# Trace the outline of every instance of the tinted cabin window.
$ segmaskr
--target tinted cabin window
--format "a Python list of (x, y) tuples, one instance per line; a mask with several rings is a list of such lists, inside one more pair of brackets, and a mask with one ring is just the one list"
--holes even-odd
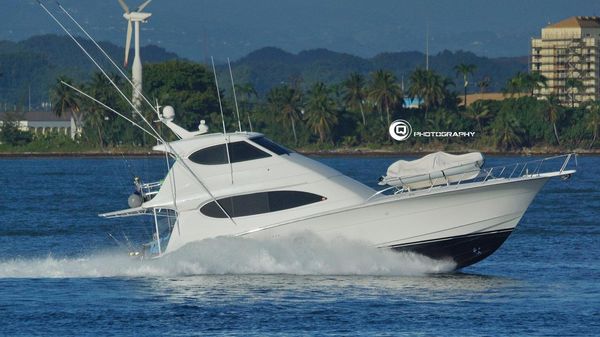
[(253, 142), (279, 155), (292, 153), (292, 151), (274, 142), (267, 138), (263, 137), (257, 137), (249, 139)]
[[(262, 192), (218, 199), (218, 201), (222, 208), (232, 217), (239, 217), (266, 213), (289, 209), (322, 201), (327, 198), (311, 193), (295, 191), (274, 191), (270, 192)], [(206, 216), (217, 218), (225, 218), (227, 217), (214, 201), (202, 206), (200, 210)]]
[[(226, 144), (220, 144), (196, 151), (188, 157), (192, 162), (205, 165), (215, 165), (226, 164), (228, 163), (227, 156), (227, 151)], [(234, 163), (270, 157), (271, 155), (244, 141), (239, 141), (228, 144), (231, 163)]]

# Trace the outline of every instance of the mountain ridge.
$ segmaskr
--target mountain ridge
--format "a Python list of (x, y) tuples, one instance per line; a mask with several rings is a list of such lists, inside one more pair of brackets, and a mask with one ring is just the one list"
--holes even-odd
[[(311, 49), (293, 53), (277, 47), (262, 47), (232, 62), (236, 83), (252, 83), (260, 94), (264, 94), (273, 86), (300, 80), (305, 88), (315, 82), (320, 81), (330, 84), (341, 83), (351, 72), (358, 72), (366, 75), (378, 69), (384, 69), (392, 71), (400, 81), (407, 83), (409, 73), (418, 67), (424, 67), (425, 55), (418, 51), (400, 52), (384, 52), (369, 58), (365, 58), (347, 53), (333, 51), (323, 48)], [(6, 110), (7, 106), (27, 106), (30, 94), (33, 107), (49, 100), (49, 90), (59, 75), (65, 75), (79, 82), (88, 80), (95, 67), (71, 40), (66, 36), (47, 34), (32, 37), (18, 42), (0, 41), (0, 93), (0, 109)], [(431, 68), (450, 78), (455, 80), (457, 86), (461, 84), (462, 79), (457, 77), (453, 68), (457, 63), (473, 63), (478, 67), (468, 91), (476, 91), (475, 82), (485, 76), (491, 77), (490, 91), (502, 88), (507, 79), (511, 77), (518, 71), (527, 70), (527, 57), (512, 57), (490, 58), (463, 51), (443, 51), (429, 57)], [(142, 46), (142, 62), (147, 63), (161, 62), (174, 59), (183, 59), (179, 55), (154, 45)], [(123, 57), (123, 48), (109, 42), (98, 42), (119, 65)], [(112, 67), (89, 40), (78, 39), (101, 63), (109, 72), (113, 72)], [(227, 67), (221, 63), (217, 68), (221, 78), (229, 75)]]
[[(383, 52), (369, 58), (364, 58), (346, 53), (333, 51), (322, 48), (307, 50), (295, 54), (276, 47), (265, 47), (254, 51), (232, 63), (237, 83), (248, 82), (253, 84), (258, 92), (263, 94), (276, 84), (287, 83), (301, 79), (304, 84), (310, 84), (317, 81), (321, 81), (330, 84), (338, 83), (344, 80), (351, 72), (356, 72), (366, 75), (379, 69), (392, 71), (397, 77), (400, 82), (403, 78), (407, 84), (410, 73), (419, 67), (425, 68), (425, 54), (417, 51), (399, 52)], [(455, 81), (456, 85), (462, 84), (462, 76), (457, 76), (454, 67), (460, 63), (471, 63), (476, 65), (477, 69), (470, 82), (469, 91), (473, 92), (477, 91), (476, 82), (486, 77), (490, 79), (490, 84), (487, 90), (496, 91), (501, 90), (508, 79), (517, 72), (527, 70), (527, 56), (491, 58), (480, 56), (468, 51), (450, 51), (446, 50), (429, 57), (430, 68)]]

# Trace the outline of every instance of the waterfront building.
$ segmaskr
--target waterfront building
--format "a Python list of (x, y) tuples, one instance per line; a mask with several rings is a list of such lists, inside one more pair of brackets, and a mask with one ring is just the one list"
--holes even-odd
[(546, 98), (551, 95), (556, 96), (565, 105), (572, 104), (578, 107), (581, 103), (591, 100), (596, 100), (600, 98), (599, 74), (600, 17), (592, 16), (575, 16), (545, 27), (541, 31), (541, 38), (532, 38), (531, 43), (531, 72), (538, 72), (547, 78), (547, 86), (537, 89), (533, 92), (537, 97)]
[(0, 128), (5, 120), (16, 117), (17, 120), (13, 120), (18, 124), (20, 131), (28, 131), (34, 134), (59, 133), (63, 133), (74, 139), (76, 135), (81, 133), (81, 130), (77, 130), (74, 120), (70, 115), (66, 114), (60, 117), (51, 112), (35, 111), (19, 113), (0, 113)]

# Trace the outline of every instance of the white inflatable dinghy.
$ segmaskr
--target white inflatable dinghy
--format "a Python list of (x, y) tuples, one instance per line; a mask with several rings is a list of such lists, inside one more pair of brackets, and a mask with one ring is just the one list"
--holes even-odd
[(484, 163), (484, 158), (482, 154), (478, 152), (474, 152), (461, 155), (454, 155), (443, 152), (436, 152), (412, 161), (400, 160), (389, 166), (386, 176), (380, 178), (379, 185), (386, 185), (401, 187), (408, 189), (419, 189), (473, 179), (479, 175), (480, 170)]

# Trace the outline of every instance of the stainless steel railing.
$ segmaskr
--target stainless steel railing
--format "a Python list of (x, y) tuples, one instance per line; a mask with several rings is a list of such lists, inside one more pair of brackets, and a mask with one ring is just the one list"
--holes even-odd
[[(429, 173), (402, 178), (406, 180), (411, 180), (412, 178), (425, 177), (429, 176), (429, 180), (431, 184), (417, 190), (430, 192), (436, 187), (448, 187), (453, 186), (457, 188), (467, 183), (483, 183), (500, 179), (518, 179), (539, 176), (544, 173), (557, 172), (561, 173), (571, 167), (577, 168), (577, 153), (569, 153), (540, 159), (493, 167), (467, 171), (461, 174), (458, 179), (454, 181), (450, 181), (442, 169), (442, 177), (431, 179), (431, 174)], [(392, 192), (394, 195), (416, 191), (406, 186), (401, 185), (397, 186), (391, 186), (376, 192), (366, 200), (367, 201), (379, 195)], [(465, 179), (467, 177), (472, 177), (475, 173), (479, 173), (473, 178)]]
[(163, 181), (159, 181), (157, 182), (145, 183), (141, 185), (141, 191), (143, 196), (149, 200), (153, 198), (158, 192), (159, 191), (161, 186), (162, 186)]

